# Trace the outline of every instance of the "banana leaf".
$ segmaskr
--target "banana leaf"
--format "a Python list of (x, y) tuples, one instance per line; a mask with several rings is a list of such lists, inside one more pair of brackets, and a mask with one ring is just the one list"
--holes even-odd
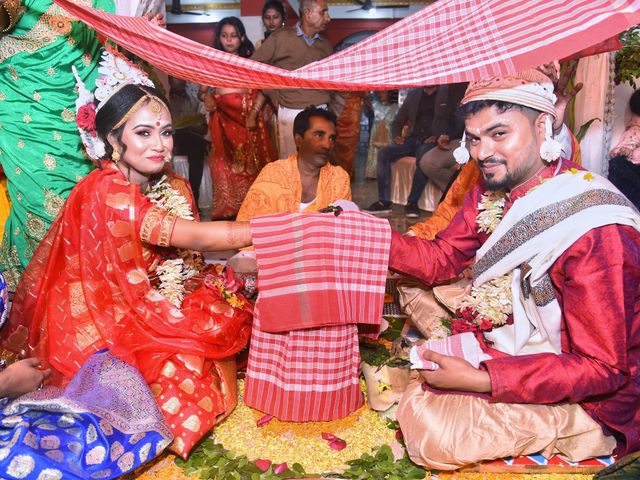
[(582, 141), (592, 123), (596, 120), (601, 120), (598, 118), (592, 118), (581, 126), (579, 130), (575, 135), (576, 138), (578, 142)]

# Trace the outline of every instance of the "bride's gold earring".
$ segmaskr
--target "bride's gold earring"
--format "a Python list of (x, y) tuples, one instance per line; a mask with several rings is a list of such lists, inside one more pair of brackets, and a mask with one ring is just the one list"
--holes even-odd
[(117, 164), (121, 158), (121, 155), (119, 150), (115, 149), (113, 150), (112, 159), (116, 165)]

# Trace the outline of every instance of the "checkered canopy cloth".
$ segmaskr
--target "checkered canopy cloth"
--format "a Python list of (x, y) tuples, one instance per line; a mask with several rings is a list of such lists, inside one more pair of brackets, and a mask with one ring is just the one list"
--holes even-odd
[(640, 22), (640, 0), (440, 0), (347, 49), (294, 71), (287, 71), (219, 51), (180, 36), (154, 25), (144, 18), (119, 16), (102, 12), (77, 4), (72, 0), (53, 0), (70, 13), (115, 42), (168, 74), (205, 85), (246, 88), (313, 88), (343, 90), (385, 89), (468, 81), (515, 73), (557, 59), (564, 58), (604, 40)]

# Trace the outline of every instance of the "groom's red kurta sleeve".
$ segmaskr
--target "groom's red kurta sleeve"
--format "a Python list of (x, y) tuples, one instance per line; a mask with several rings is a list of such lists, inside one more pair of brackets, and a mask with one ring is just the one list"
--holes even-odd
[(476, 220), (477, 210), (476, 206), (481, 196), (480, 188), (476, 186), (466, 197), (462, 207), (454, 217), (449, 226), (437, 235), (434, 240), (424, 240), (417, 237), (403, 236), (393, 232), (389, 264), (390, 269), (415, 278), (428, 285), (440, 283), (454, 278), (472, 263), (476, 251), (487, 238), (486, 234), (478, 234)]

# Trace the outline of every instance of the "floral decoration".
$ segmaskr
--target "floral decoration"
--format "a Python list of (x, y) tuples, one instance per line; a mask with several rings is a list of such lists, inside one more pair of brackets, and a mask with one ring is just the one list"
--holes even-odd
[[(177, 249), (177, 258), (170, 258), (163, 261), (156, 267), (156, 274), (159, 280), (158, 291), (179, 309), (186, 294), (185, 282), (199, 273), (204, 267), (204, 263), (199, 253), (186, 249)], [(194, 220), (191, 206), (187, 199), (171, 186), (167, 181), (167, 177), (163, 176), (158, 182), (154, 183), (146, 194), (150, 201), (166, 210), (172, 215), (189, 220)]]
[(96, 126), (95, 122), (96, 116), (96, 108), (94, 103), (87, 103), (79, 108), (76, 115), (76, 122), (79, 128), (88, 131), (91, 136), (96, 137)]
[[(216, 278), (211, 282), (213, 286), (217, 288), (224, 299), (231, 307), (238, 309), (243, 309), (245, 305), (245, 301), (237, 297), (237, 295), (226, 286), (221, 280)], [(206, 279), (205, 282), (211, 281), (210, 279)]]
[(479, 212), (476, 218), (476, 222), (478, 225), (478, 233), (484, 232), (490, 234), (496, 229), (502, 219), (505, 203), (505, 199), (504, 192), (488, 192), (482, 195), (480, 201), (477, 206)]
[(461, 333), (469, 331), (476, 332), (483, 332), (490, 331), (494, 328), (513, 323), (512, 289), (511, 291), (512, 272), (488, 281), (477, 287), (473, 287), (470, 294), (463, 299), (461, 307), (456, 310), (456, 317), (451, 322), (451, 330), (453, 334)]
[(330, 448), (334, 450), (339, 451), (343, 450), (347, 446), (346, 441), (332, 434), (324, 431), (321, 435), (323, 439), (327, 441)]

